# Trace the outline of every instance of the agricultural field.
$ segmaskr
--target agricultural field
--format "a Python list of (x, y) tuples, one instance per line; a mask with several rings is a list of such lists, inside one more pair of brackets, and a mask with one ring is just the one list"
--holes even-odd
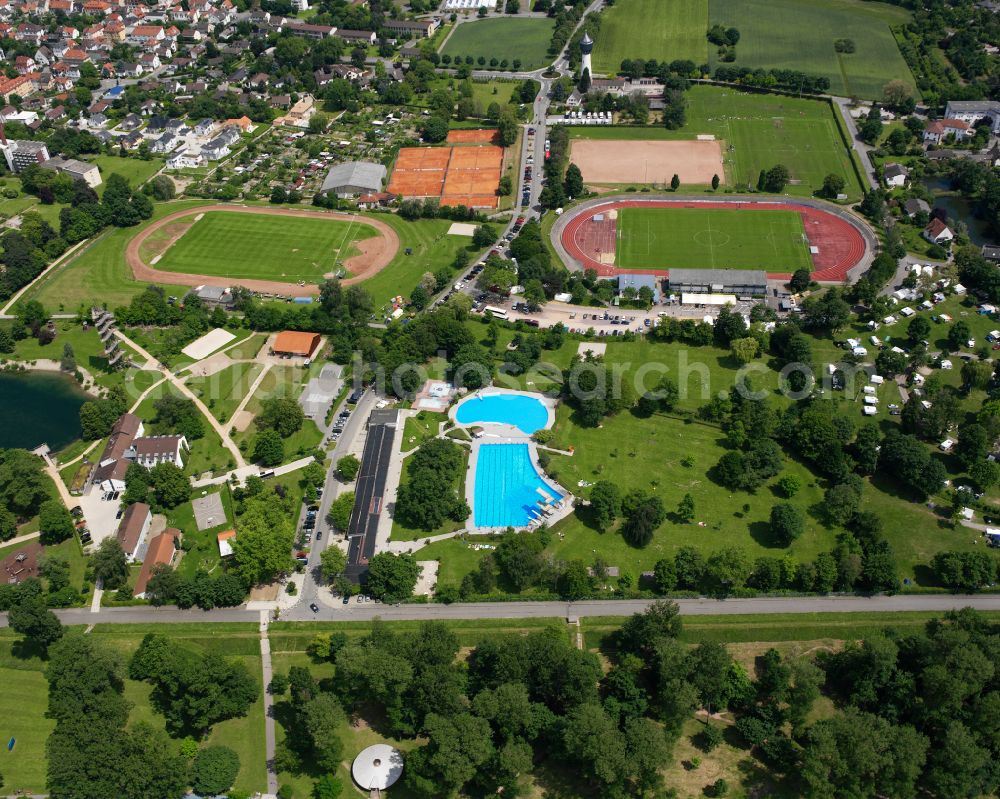
[[(709, 23), (738, 28), (741, 35), (736, 51), (734, 66), (792, 69), (829, 78), (832, 94), (870, 99), (881, 98), (883, 85), (891, 80), (902, 80), (916, 91), (913, 77), (896, 44), (889, 26), (907, 24), (910, 13), (896, 6), (856, 0), (709, 0)], [(851, 39), (856, 47), (853, 53), (837, 53), (833, 43), (839, 39)], [(718, 66), (715, 47), (709, 47), (712, 67)]]
[(483, 57), (488, 61), (493, 58), (510, 62), (517, 59), (521, 62), (520, 69), (526, 71), (534, 70), (545, 66), (548, 61), (547, 51), (554, 25), (554, 20), (533, 18), (495, 18), (467, 22), (457, 26), (440, 52), (453, 58), (471, 56), (475, 58)]
[(626, 208), (619, 211), (616, 265), (628, 269), (662, 268), (664, 252), (668, 252), (671, 266), (678, 268), (760, 269), (793, 273), (798, 268), (812, 269), (800, 214), (792, 211), (765, 211), (714, 209), (644, 208)]
[(845, 193), (852, 199), (860, 198), (862, 189), (851, 160), (850, 150), (840, 133), (835, 113), (827, 101), (741, 92), (734, 89), (699, 85), (687, 91), (687, 122), (682, 129), (671, 131), (658, 126), (640, 127), (581, 127), (569, 129), (571, 137), (616, 140), (647, 140), (651, 139), (688, 140), (700, 134), (712, 134), (722, 140), (727, 185), (738, 191), (755, 188), (760, 171), (780, 163), (789, 169), (791, 180), (784, 193), (796, 196), (810, 196), (821, 187), (826, 174), (840, 174), (846, 181)]
[(706, 63), (708, 52), (706, 33), (709, 26), (709, 0), (675, 0), (667, 10), (662, 2), (655, 0), (620, 0), (603, 12), (600, 30), (596, 38), (592, 56), (595, 73), (614, 75), (624, 59), (649, 59), (664, 60), (689, 59), (697, 65)]
[(266, 279), (293, 282), (320, 283), (325, 275), (336, 270), (340, 262), (357, 253), (353, 243), (377, 235), (373, 228), (346, 221), (216, 212), (209, 212), (192, 224), (182, 236), (167, 249), (155, 266), (163, 271), (215, 275), (226, 278)]

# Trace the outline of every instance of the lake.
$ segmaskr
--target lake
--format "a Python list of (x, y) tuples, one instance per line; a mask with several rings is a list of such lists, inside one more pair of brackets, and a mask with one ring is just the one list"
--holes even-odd
[(29, 371), (20, 373), (0, 372), (0, 448), (18, 447), (31, 449), (43, 443), (47, 444), (54, 453), (80, 437), (79, 408), (89, 397), (71, 377), (53, 372)]

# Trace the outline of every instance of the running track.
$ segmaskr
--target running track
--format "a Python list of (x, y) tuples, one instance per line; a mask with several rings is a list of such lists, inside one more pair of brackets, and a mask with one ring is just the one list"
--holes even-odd
[[(638, 208), (750, 209), (762, 211), (775, 210), (793, 211), (799, 213), (810, 245), (820, 250), (812, 256), (814, 266), (813, 279), (825, 282), (842, 282), (847, 279), (848, 272), (864, 258), (867, 247), (865, 239), (858, 227), (840, 215), (809, 205), (788, 201), (715, 200), (711, 201), (673, 200), (613, 200), (607, 202), (582, 208), (566, 223), (562, 233), (562, 245), (569, 254), (586, 268), (593, 268), (602, 276), (614, 276), (621, 270), (615, 265), (601, 262), (598, 256), (602, 253), (614, 254), (616, 243), (615, 223), (611, 221), (595, 222), (591, 218), (596, 214), (604, 214), (613, 209)], [(771, 279), (789, 279), (790, 273), (767, 273)], [(667, 277), (670, 270), (635, 270)]]

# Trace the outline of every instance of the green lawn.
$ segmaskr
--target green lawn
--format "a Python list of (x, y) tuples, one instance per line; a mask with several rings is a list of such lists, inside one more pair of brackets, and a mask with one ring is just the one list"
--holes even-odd
[(227, 483), (219, 489), (212, 487), (194, 490), (193, 497), (199, 498), (221, 490), (222, 502), (226, 518), (216, 525), (203, 531), (198, 531), (191, 501), (186, 502), (169, 511), (167, 515), (169, 525), (182, 531), (183, 535), (184, 553), (175, 571), (184, 576), (191, 577), (201, 568), (211, 573), (220, 565), (217, 534), (233, 527), (233, 518), (232, 497)]
[[(400, 239), (400, 250), (388, 266), (361, 284), (372, 296), (376, 309), (380, 308), (397, 295), (409, 296), (425, 273), (434, 272), (452, 263), (457, 253), (468, 247), (471, 241), (468, 237), (446, 235), (452, 223), (448, 220), (425, 219), (409, 222), (395, 215), (381, 214), (376, 217), (395, 229)], [(406, 249), (412, 251), (407, 255)]]
[(436, 436), (440, 428), (440, 424), (447, 419), (446, 414), (427, 411), (421, 411), (415, 416), (405, 418), (403, 439), (401, 448), (404, 453), (414, 449), (425, 441)]
[(441, 52), (454, 58), (467, 56), (506, 59), (511, 63), (515, 59), (521, 60), (521, 70), (534, 70), (546, 65), (549, 61), (547, 51), (554, 25), (554, 20), (535, 18), (492, 18), (463, 23), (453, 31)]
[(353, 243), (376, 235), (374, 228), (347, 221), (220, 212), (210, 212), (197, 221), (166, 251), (155, 267), (165, 271), (214, 275), (227, 278), (267, 279), (291, 282), (320, 283), (325, 274), (335, 271), (343, 260), (356, 253)]
[[(124, 252), (127, 243), (141, 228), (111, 228), (86, 245), (76, 254), (50, 273), (25, 294), (25, 299), (38, 299), (49, 309), (72, 310), (92, 304), (106, 304), (109, 308), (128, 303), (133, 296), (143, 290), (147, 284), (136, 280), (125, 263)], [(205, 200), (155, 203), (152, 221), (174, 212), (206, 204)]]
[[(45, 717), (47, 686), (43, 673), (45, 664), (40, 658), (15, 656), (12, 651), (13, 643), (21, 637), (7, 629), (0, 631), (0, 736), (4, 745), (0, 751), (0, 772), (3, 776), (4, 795), (22, 791), (29, 793), (44, 793), (46, 766), (44, 755), (45, 742), (55, 723)], [(6, 744), (12, 737), (16, 739), (14, 750), (8, 751)]]
[(671, 131), (660, 126), (636, 127), (570, 127), (571, 137), (617, 140), (652, 139), (689, 140), (700, 134), (712, 134), (723, 141), (727, 184), (739, 191), (755, 188), (760, 171), (780, 163), (789, 169), (791, 181), (784, 191), (791, 195), (810, 196), (821, 187), (826, 175), (834, 172), (846, 179), (845, 193), (853, 199), (861, 197), (861, 187), (853, 167), (849, 148), (841, 136), (834, 110), (827, 101), (774, 95), (752, 94), (730, 88), (698, 85), (688, 91), (687, 121), (682, 129)]
[(706, 62), (708, 51), (706, 32), (709, 26), (709, 0), (676, 0), (667, 6), (657, 0), (620, 0), (603, 13), (601, 26), (596, 39), (592, 57), (595, 73), (614, 75), (624, 59), (652, 59), (669, 61), (679, 59), (688, 59), (698, 65)]
[[(857, 0), (709, 0), (709, 23), (738, 28), (741, 35), (732, 66), (757, 68), (792, 69), (829, 78), (832, 94), (876, 99), (881, 97), (884, 83), (898, 78), (915, 89), (913, 77), (895, 42), (889, 25), (904, 25), (910, 21), (910, 13), (895, 6)], [(833, 46), (836, 39), (852, 39), (856, 48), (852, 54), (838, 54)], [(718, 66), (716, 49), (713, 45), (709, 50), (712, 66)], [(659, 58), (675, 57), (664, 52)]]
[(261, 364), (240, 362), (206, 377), (194, 377), (187, 380), (187, 385), (206, 405), (219, 421), (224, 422), (230, 418), (263, 368)]
[(103, 189), (107, 182), (108, 178), (111, 174), (118, 174), (126, 178), (132, 187), (136, 187), (147, 181), (163, 167), (164, 159), (154, 158), (147, 161), (136, 158), (126, 158), (103, 154), (84, 159), (97, 164), (102, 176), (102, 184), (97, 188), (98, 194), (103, 194)]
[(792, 211), (666, 208), (626, 208), (619, 212), (616, 263), (623, 268), (639, 269), (671, 267), (676, 268), (711, 268), (771, 270), (792, 272), (800, 268), (811, 269), (812, 265), (800, 214)]

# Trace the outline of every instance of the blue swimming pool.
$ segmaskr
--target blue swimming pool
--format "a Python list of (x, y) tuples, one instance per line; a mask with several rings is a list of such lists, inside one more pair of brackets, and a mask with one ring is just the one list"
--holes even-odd
[(547, 425), (549, 416), (547, 407), (540, 399), (524, 394), (489, 394), (482, 396), (473, 396), (461, 402), (456, 411), (456, 420), (462, 424), (471, 424), (479, 422), (492, 422), (513, 425), (529, 436)]
[(479, 447), (475, 478), (474, 524), (479, 527), (522, 527), (541, 514), (538, 510), (538, 502), (544, 498), (539, 489), (555, 502), (561, 499), (562, 494), (540, 477), (532, 462), (528, 444), (484, 444)]

